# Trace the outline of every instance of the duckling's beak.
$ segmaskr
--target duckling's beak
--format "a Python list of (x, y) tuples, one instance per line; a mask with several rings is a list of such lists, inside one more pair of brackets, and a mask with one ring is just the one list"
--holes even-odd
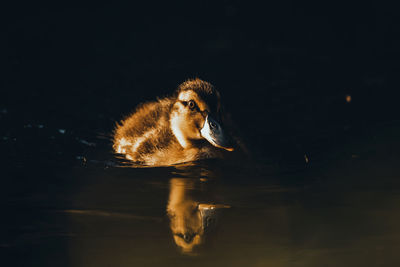
[(200, 204), (199, 203), (198, 208), (200, 211), (200, 215), (202, 220), (202, 224), (203, 230), (210, 230), (210, 228), (215, 227), (216, 223), (217, 215), (217, 210), (225, 208), (230, 208), (230, 206), (221, 204)]
[(222, 148), (229, 151), (233, 151), (234, 149), (229, 144), (228, 139), (225, 135), (220, 124), (209, 115), (207, 115), (204, 125), (200, 132), (202, 136), (203, 137), (213, 145), (217, 147)]

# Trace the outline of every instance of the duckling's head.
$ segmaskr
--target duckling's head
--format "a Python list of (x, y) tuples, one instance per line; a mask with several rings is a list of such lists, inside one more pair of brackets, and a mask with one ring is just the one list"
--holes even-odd
[(234, 151), (228, 138), (224, 132), (221, 120), (222, 116), (220, 97), (219, 93), (211, 84), (200, 79), (195, 79), (186, 81), (179, 86), (176, 94), (176, 98), (170, 115), (171, 129), (182, 147), (187, 148), (193, 145), (196, 140), (205, 139), (214, 146), (230, 151)]

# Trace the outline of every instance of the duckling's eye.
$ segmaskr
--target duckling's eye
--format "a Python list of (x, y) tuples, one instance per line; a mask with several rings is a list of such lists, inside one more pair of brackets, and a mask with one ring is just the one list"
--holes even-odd
[(194, 110), (196, 106), (195, 102), (192, 100), (191, 99), (188, 103), (189, 108), (192, 110)]

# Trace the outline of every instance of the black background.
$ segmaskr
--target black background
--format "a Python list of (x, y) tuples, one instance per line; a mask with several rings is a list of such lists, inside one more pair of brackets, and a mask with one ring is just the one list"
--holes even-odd
[[(3, 6), (2, 13), (1, 84), (2, 136), (8, 139), (18, 138), (26, 140), (11, 149), (17, 156), (49, 152), (51, 145), (26, 132), (26, 125), (44, 125), (46, 129), (65, 129), (70, 133), (92, 137), (110, 134), (116, 122), (132, 110), (138, 103), (171, 93), (184, 79), (199, 77), (212, 83), (220, 90), (225, 104), (239, 125), (247, 142), (255, 155), (279, 161), (304, 160), (304, 154), (320, 155), (334, 146), (363, 133), (366, 127), (379, 127), (379, 123), (398, 120), (398, 78), (399, 24), (396, 19), (397, 13), (394, 3), (376, 1), (332, 2), (274, 1), (259, 3), (244, 1), (224, 1), (138, 2), (132, 1), (128, 4), (97, 4), (75, 7), (67, 7), (60, 3), (49, 4), (28, 3)], [(26, 147), (41, 143), (46, 145), (31, 149)], [(59, 145), (56, 149), (68, 150), (72, 147)], [(346, 103), (346, 95), (351, 95), (352, 103)]]

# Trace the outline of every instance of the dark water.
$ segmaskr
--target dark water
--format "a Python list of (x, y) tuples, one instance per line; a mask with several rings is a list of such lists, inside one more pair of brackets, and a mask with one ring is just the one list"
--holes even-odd
[[(139, 5), (134, 0), (124, 5), (100, 5), (67, 9), (62, 4), (42, 5), (35, 2), (29, 5), (9, 4), (1, 9), (0, 76), (0, 195), (1, 200), (0, 239), (0, 266), (349, 266), (400, 266), (400, 212), (400, 191), (399, 52), (399, 25), (396, 5), (367, 1), (358, 3), (277, 1), (256, 5), (240, 1), (210, 1)], [(237, 124), (252, 155), (249, 160), (233, 162), (211, 160), (188, 165), (163, 168), (130, 168), (113, 156), (109, 139), (115, 123), (140, 103), (170, 94), (184, 79), (199, 77), (214, 84), (220, 92), (224, 103)]]
[[(366, 134), (343, 146), (331, 149), (324, 160), (279, 164), (263, 159), (239, 162), (208, 161), (166, 168), (137, 168), (123, 167), (109, 151), (109, 142), (102, 139), (93, 139), (89, 145), (76, 136), (60, 132), (54, 137), (46, 136), (46, 129), (25, 128), (22, 132), (35, 138), (47, 138), (53, 142), (47, 148), (59, 149), (61, 145), (80, 147), (81, 155), (70, 155), (64, 150), (62, 155), (30, 160), (3, 159), (7, 176), (3, 179), (2, 194), (3, 198), (1, 246), (2, 260), (9, 266), (256, 266), (397, 266), (400, 262), (397, 252), (400, 247), (400, 215), (398, 207), (400, 203), (399, 158), (397, 137), (400, 133), (400, 124), (392, 123), (369, 129)], [(15, 146), (18, 141), (3, 140), (2, 147)], [(24, 148), (38, 148), (33, 145), (24, 144)]]

